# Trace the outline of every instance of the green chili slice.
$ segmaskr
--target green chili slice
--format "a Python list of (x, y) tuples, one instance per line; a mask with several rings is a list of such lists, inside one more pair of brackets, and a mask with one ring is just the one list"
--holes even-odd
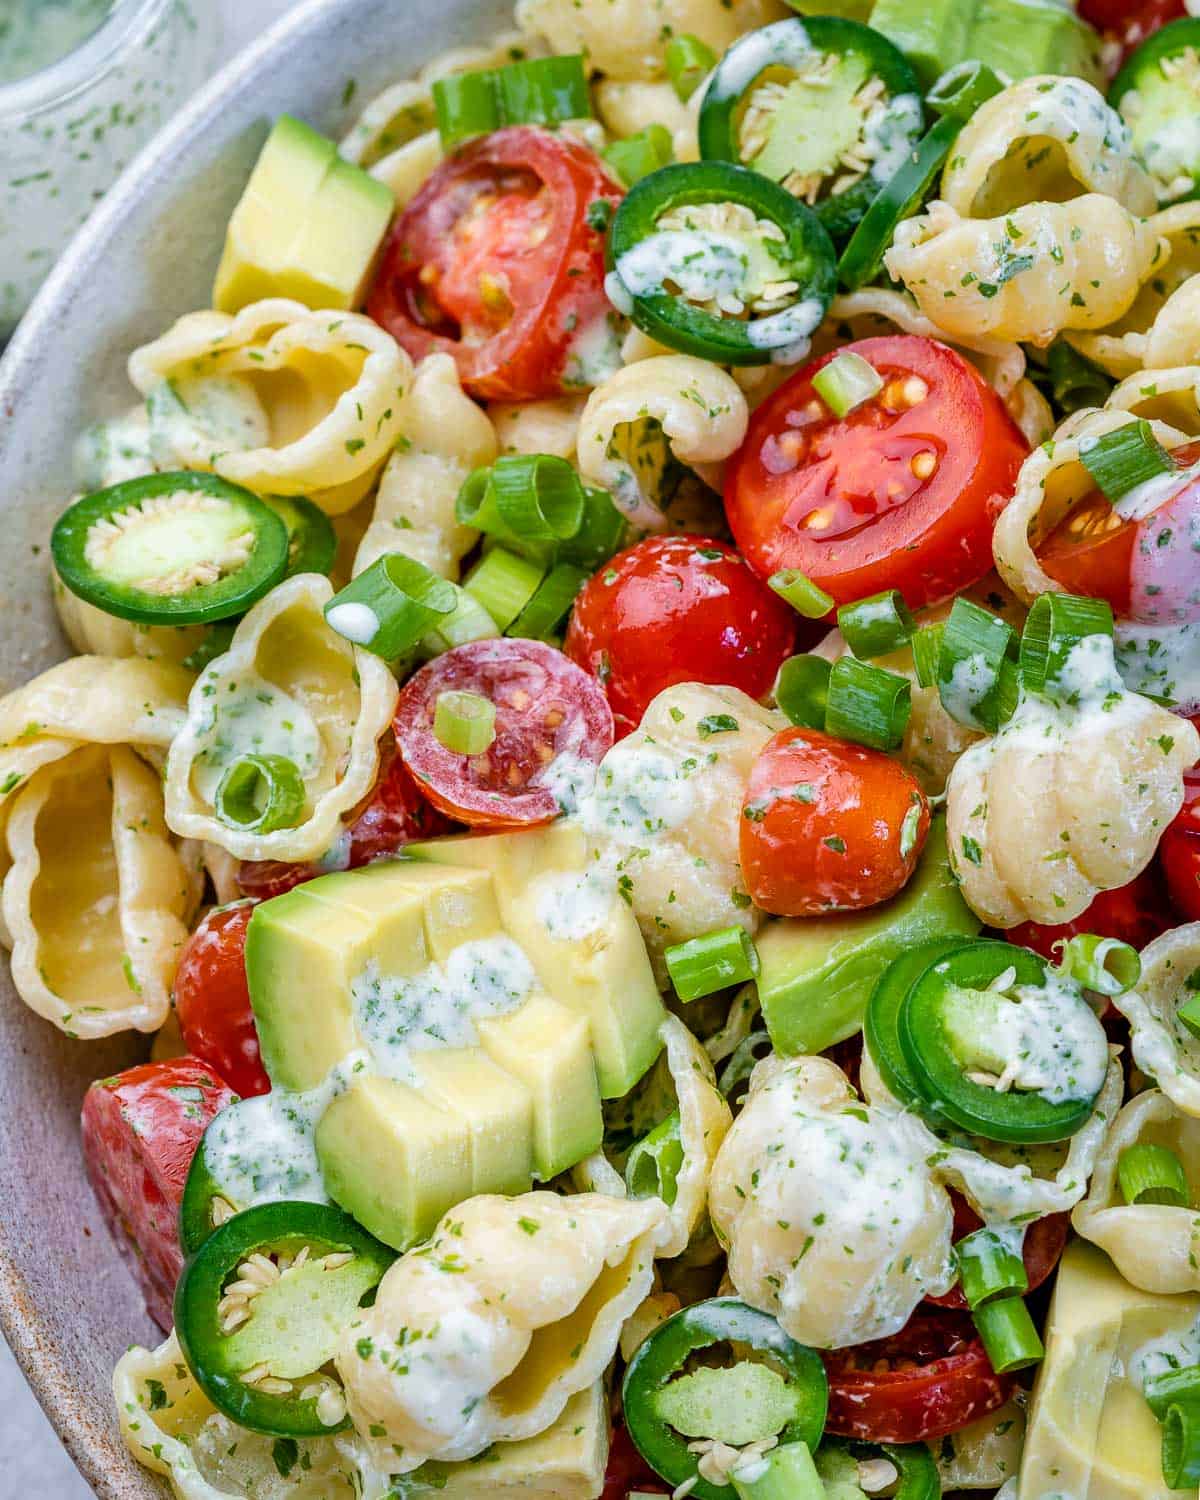
[(937, 1467), (929, 1446), (925, 1443), (905, 1444), (875, 1444), (863, 1441), (825, 1438), (816, 1454), (816, 1467), (825, 1483), (831, 1500), (844, 1491), (835, 1487), (840, 1483), (846, 1486), (847, 1500), (858, 1487), (858, 1462), (885, 1459), (894, 1466), (898, 1474), (897, 1486), (889, 1491), (889, 1500), (940, 1500), (942, 1489)]
[(241, 614), (286, 576), (289, 542), (287, 526), (277, 513), (250, 492), (210, 474), (183, 472), (147, 475), (83, 497), (70, 506), (53, 528), (51, 548), (55, 566), (67, 589), (106, 613), (144, 624), (175, 625), (207, 623)]
[[(777, 1435), (780, 1445), (799, 1442), (814, 1450), (824, 1428), (828, 1397), (828, 1382), (819, 1355), (789, 1337), (773, 1318), (734, 1298), (718, 1298), (681, 1309), (644, 1340), (627, 1367), (622, 1390), (624, 1416), (631, 1439), (651, 1468), (673, 1487), (692, 1480), (691, 1492), (701, 1500), (730, 1500), (727, 1491), (699, 1477), (697, 1455), (689, 1451), (688, 1442), (709, 1436), (740, 1447), (763, 1436)], [(743, 1357), (728, 1367), (706, 1367), (683, 1373), (692, 1353), (730, 1343), (770, 1358), (771, 1365)]]
[(1131, 132), (1133, 148), (1153, 179), (1160, 205), (1194, 197), (1200, 174), (1200, 160), (1193, 133), (1196, 108), (1196, 80), (1195, 57), (1200, 47), (1200, 21), (1191, 16), (1171, 21), (1145, 40), (1129, 57), (1109, 88), (1108, 103), (1121, 114)]
[(726, 364), (749, 365), (802, 358), (834, 292), (834, 253), (827, 232), (812, 212), (771, 180), (731, 163), (717, 161), (668, 165), (637, 182), (619, 205), (608, 240), (609, 299), (650, 337), (678, 351)]
[(938, 960), (966, 943), (968, 939), (948, 937), (933, 939), (916, 945), (891, 962), (880, 977), (867, 1003), (863, 1026), (864, 1044), (886, 1088), (901, 1104), (914, 1105), (922, 1097), (900, 1043), (899, 1034), (899, 1011), (917, 979)]
[(334, 565), (338, 546), (336, 534), (329, 518), (317, 505), (304, 497), (268, 496), (264, 502), (281, 517), (288, 531), (288, 552), (287, 577), (308, 573), (328, 575)]

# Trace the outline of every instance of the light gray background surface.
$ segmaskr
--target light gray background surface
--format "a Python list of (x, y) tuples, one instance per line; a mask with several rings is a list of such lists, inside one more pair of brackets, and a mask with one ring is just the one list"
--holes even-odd
[[(92, 1494), (63, 1450), (28, 1389), (5, 1344), (0, 1337), (0, 1500), (90, 1500)], [(233, 54), (295, 4), (297, 0), (192, 0), (198, 6), (214, 6), (222, 15), (224, 34), (218, 62)]]

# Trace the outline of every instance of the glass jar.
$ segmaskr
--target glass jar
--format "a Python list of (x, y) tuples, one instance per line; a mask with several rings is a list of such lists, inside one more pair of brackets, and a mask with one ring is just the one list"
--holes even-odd
[(0, 0), (0, 342), (9, 334), (66, 243), (131, 158), (169, 120), (210, 70), (216, 39), (213, 0), (200, 0), (196, 9), (186, 0)]

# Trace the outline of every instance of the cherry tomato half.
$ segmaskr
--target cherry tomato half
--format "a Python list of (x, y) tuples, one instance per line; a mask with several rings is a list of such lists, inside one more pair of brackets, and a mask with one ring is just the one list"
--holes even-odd
[(210, 1065), (192, 1056), (146, 1064), (91, 1084), (84, 1099), (81, 1122), (85, 1166), (96, 1197), (122, 1249), (129, 1252), (151, 1316), (166, 1332), (172, 1327), (172, 1298), (183, 1263), (178, 1226), (179, 1206), (191, 1161), (208, 1121), (237, 1097)]
[(326, 868), (314, 863), (290, 863), (279, 861), (243, 862), (238, 871), (238, 883), (245, 894), (261, 900), (275, 896), (337, 868), (356, 869), (397, 852), (408, 843), (435, 837), (452, 830), (453, 825), (426, 799), (396, 749), (394, 738), (390, 734), (381, 746), (380, 774), (371, 793), (347, 818), (345, 847), (338, 846), (339, 858)]
[(1081, 18), (1119, 41), (1121, 50), (1113, 60), (1113, 70), (1139, 45), (1169, 22), (1183, 17), (1187, 13), (1183, 0), (1081, 0), (1077, 10)]
[(991, 538), (995, 518), (1011, 496), (1028, 446), (995, 392), (963, 357), (934, 340), (908, 334), (866, 339), (845, 347), (869, 361), (885, 380), (880, 394), (837, 419), (813, 389), (812, 377), (835, 356), (833, 351), (795, 373), (752, 417), (747, 438), (726, 469), (725, 506), (734, 537), (753, 568), (765, 577), (782, 568), (798, 569), (843, 604), (895, 587), (913, 608), (947, 597), (981, 578), (992, 567)]
[(1153, 873), (1143, 872), (1127, 885), (1112, 890), (1100, 892), (1081, 915), (1070, 922), (1053, 925), (1025, 923), (1007, 931), (1004, 938), (1009, 942), (1030, 948), (1047, 959), (1056, 960), (1055, 945), (1079, 934), (1088, 933), (1121, 941), (1140, 949), (1167, 929), (1170, 924), (1163, 912), (1163, 898)]
[(740, 555), (726, 543), (695, 536), (650, 537), (614, 557), (596, 573), (578, 596), (564, 645), (565, 653), (602, 683), (613, 711), (618, 738), (636, 729), (649, 702), (664, 688), (687, 681), (735, 686), (756, 699), (770, 691), (780, 666), (794, 651), (797, 615), (756, 577)]
[(465, 390), (482, 399), (525, 400), (555, 395), (587, 383), (572, 354), (575, 339), (611, 313), (604, 289), (604, 217), (590, 207), (597, 203), (617, 204), (623, 194), (593, 152), (567, 136), (518, 125), (480, 138), (446, 160), (432, 175), (393, 226), (368, 302), (368, 312), (417, 360), (436, 351), (453, 355)]
[(256, 1026), (249, 995), (245, 963), (246, 931), (256, 903), (249, 900), (211, 911), (195, 930), (182, 952), (174, 983), (174, 1000), (182, 1034), (189, 1052), (211, 1064), (243, 1098), (266, 1093), (271, 1084), (262, 1065)]
[[(1195, 561), (1200, 540), (1200, 473), (1191, 473), (1165, 495), (1153, 512), (1136, 519), (1125, 517), (1097, 490), (1074, 506), (1036, 551), (1044, 571), (1067, 591), (1106, 599), (1118, 618), (1144, 624), (1177, 625), (1200, 621), (1200, 578)], [(1174, 449), (1172, 455), (1181, 471), (1200, 461), (1200, 441)]]
[[(556, 649), (529, 639), (505, 638), (472, 642), (442, 654), (415, 674), (402, 689), (393, 724), (401, 754), (426, 795), (441, 811), (474, 827), (516, 827), (550, 822), (568, 804), (571, 783), (602, 759), (614, 740), (613, 718), (607, 700), (596, 681)], [(434, 735), (433, 724), (437, 698), (445, 690), (468, 690), (490, 699), (496, 707), (495, 738), (488, 750), (472, 757), (446, 749)]]
[[(1172, 906), (1186, 921), (1200, 921), (1200, 762), (1184, 775), (1184, 802), (1182, 808), (1165, 831), (1159, 844), (1158, 857)], [(1193, 716), (1191, 722), (1200, 730), (1200, 716)]]
[[(1036, 1220), (1027, 1227), (1023, 1242), (1023, 1257), (1030, 1293), (1042, 1285), (1055, 1268), (1064, 1250), (1070, 1227), (1069, 1213), (1058, 1213)], [(984, 1222), (961, 1195), (951, 1191), (954, 1209), (953, 1239), (955, 1243), (982, 1227)], [(960, 1287), (958, 1283), (942, 1296), (927, 1296), (924, 1301), (939, 1307), (966, 1310), (967, 1304)]]
[(822, 1354), (829, 1379), (829, 1408), (826, 1430), (832, 1434), (871, 1442), (906, 1443), (932, 1440), (956, 1431), (1002, 1406), (1014, 1386), (1012, 1377), (995, 1373), (968, 1315), (950, 1310), (918, 1311), (898, 1334), (885, 1339)]
[(775, 915), (803, 916), (870, 907), (895, 895), (910, 878), (927, 838), (930, 819), (929, 804), (918, 782), (899, 762), (881, 752), (843, 741), (819, 731), (795, 727), (778, 732), (763, 748), (752, 769), (743, 801), (739, 846), (743, 876), (756, 906)]

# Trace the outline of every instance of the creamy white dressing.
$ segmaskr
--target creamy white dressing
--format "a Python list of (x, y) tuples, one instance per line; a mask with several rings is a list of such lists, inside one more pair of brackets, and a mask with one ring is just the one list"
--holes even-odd
[(537, 918), (551, 938), (557, 941), (581, 941), (604, 929), (610, 913), (614, 887), (605, 870), (593, 867), (582, 874), (567, 874), (548, 876), (537, 882), (533, 892), (534, 911)]
[(77, 442), (74, 455), (74, 468), (81, 486), (88, 491), (104, 488), (154, 472), (156, 466), (150, 450), (150, 436), (148, 420), (144, 408), (136, 408), (130, 413), (107, 422), (97, 423), (83, 432)]
[(748, 287), (752, 284), (754, 251), (752, 243), (744, 236), (712, 230), (670, 229), (651, 233), (620, 256), (615, 265), (616, 276), (633, 297), (662, 292), (667, 283), (673, 283), (687, 300), (699, 303), (718, 300), (721, 296), (744, 298)]
[(782, 67), (800, 71), (812, 62), (814, 51), (806, 29), (791, 19), (769, 25), (748, 33), (739, 40), (736, 50), (724, 59), (722, 79), (729, 94), (741, 95), (764, 70), (773, 67)]
[(626, 739), (612, 747), (597, 770), (594, 792), (580, 803), (579, 814), (584, 829), (591, 836), (603, 835), (622, 843), (635, 843), (683, 824), (693, 811), (693, 795), (687, 779), (700, 762), (690, 755), (679, 763), (671, 754), (651, 743), (636, 743)]
[(562, 815), (573, 815), (591, 794), (595, 784), (598, 769), (595, 762), (568, 751), (560, 753), (533, 778), (533, 784), (550, 790), (554, 796)]
[(208, 670), (199, 690), (205, 699), (209, 717), (199, 730), (200, 749), (195, 758), (192, 775), (198, 796), (211, 804), (221, 779), (231, 765), (248, 754), (280, 755), (295, 763), (303, 780), (309, 780), (320, 768), (323, 759), (321, 733), (305, 705), (251, 671), (226, 681), (220, 676), (221, 657)]
[(564, 387), (576, 389), (589, 389), (597, 387), (610, 378), (622, 367), (621, 346), (625, 331), (617, 318), (606, 312), (575, 329), (567, 349), (563, 378)]
[(1046, 135), (1072, 145), (1084, 134), (1094, 138), (1103, 149), (1090, 152), (1088, 158), (1089, 167), (1094, 176), (1103, 178), (1132, 157), (1131, 132), (1117, 111), (1108, 105), (1100, 92), (1090, 82), (1070, 77), (1061, 77), (1037, 86), (1037, 97), (1022, 122), (1031, 137)]
[(750, 320), (746, 325), (746, 336), (752, 347), (772, 351), (772, 363), (785, 365), (797, 363), (804, 359), (809, 350), (811, 335), (821, 323), (824, 313), (821, 303), (816, 299), (805, 299), (777, 312)]
[(1109, 1056), (1105, 1032), (1074, 981), (1049, 969), (1041, 986), (1014, 984), (998, 994), (997, 1005), (972, 1010), (978, 1042), (983, 1053), (1005, 1059), (998, 1088), (1013, 1088), (1032, 1093), (1052, 1104), (1092, 1099), (1100, 1092), (1108, 1069)]
[[(1137, 521), (1144, 520), (1155, 513), (1175, 494), (1184, 488), (1200, 473), (1200, 464), (1195, 464), (1183, 469), (1173, 469), (1169, 472), (1155, 475), (1130, 489), (1113, 503), (1113, 508), (1124, 520)], [(1095, 439), (1085, 447), (1085, 440), (1080, 440), (1080, 454), (1087, 452), (1088, 446), (1094, 446)]]
[(165, 380), (150, 390), (146, 399), (151, 451), (158, 469), (169, 470), (198, 446), (209, 460), (220, 454), (253, 450), (269, 444), (271, 423), (251, 383), (243, 377), (212, 375)]
[(869, 114), (865, 122), (863, 133), (864, 155), (871, 158), (869, 177), (879, 182), (889, 181), (911, 156), (914, 138), (920, 134), (924, 118), (922, 101), (918, 95), (909, 93), (895, 96)]
[(1128, 1360), (1128, 1378), (1143, 1391), (1150, 1380), (1159, 1375), (1200, 1363), (1200, 1318), (1182, 1333), (1169, 1333), (1141, 1345)]
[(419, 1088), (421, 1079), (412, 1054), (437, 1048), (463, 1048), (478, 1045), (477, 1020), (507, 1013), (518, 1007), (536, 985), (534, 970), (522, 949), (510, 938), (502, 936), (465, 943), (453, 949), (443, 964), (435, 963), (413, 976), (384, 975), (373, 960), (351, 983), (351, 1001), (356, 1030), (368, 1049), (374, 1066), (387, 1077)]
[(958, 721), (981, 729), (985, 729), (976, 712), (995, 685), (995, 675), (986, 657), (981, 653), (974, 653), (956, 662), (949, 681), (939, 685), (942, 704), (951, 717)]
[(374, 640), (380, 629), (380, 620), (375, 611), (364, 603), (351, 601), (332, 605), (325, 613), (326, 622), (334, 632), (352, 643), (366, 647)]
[(1121, 675), (1130, 691), (1166, 699), (1174, 705), (1188, 706), (1200, 703), (1200, 621), (1188, 624), (1171, 626), (1118, 623), (1115, 628), (1115, 656)]

